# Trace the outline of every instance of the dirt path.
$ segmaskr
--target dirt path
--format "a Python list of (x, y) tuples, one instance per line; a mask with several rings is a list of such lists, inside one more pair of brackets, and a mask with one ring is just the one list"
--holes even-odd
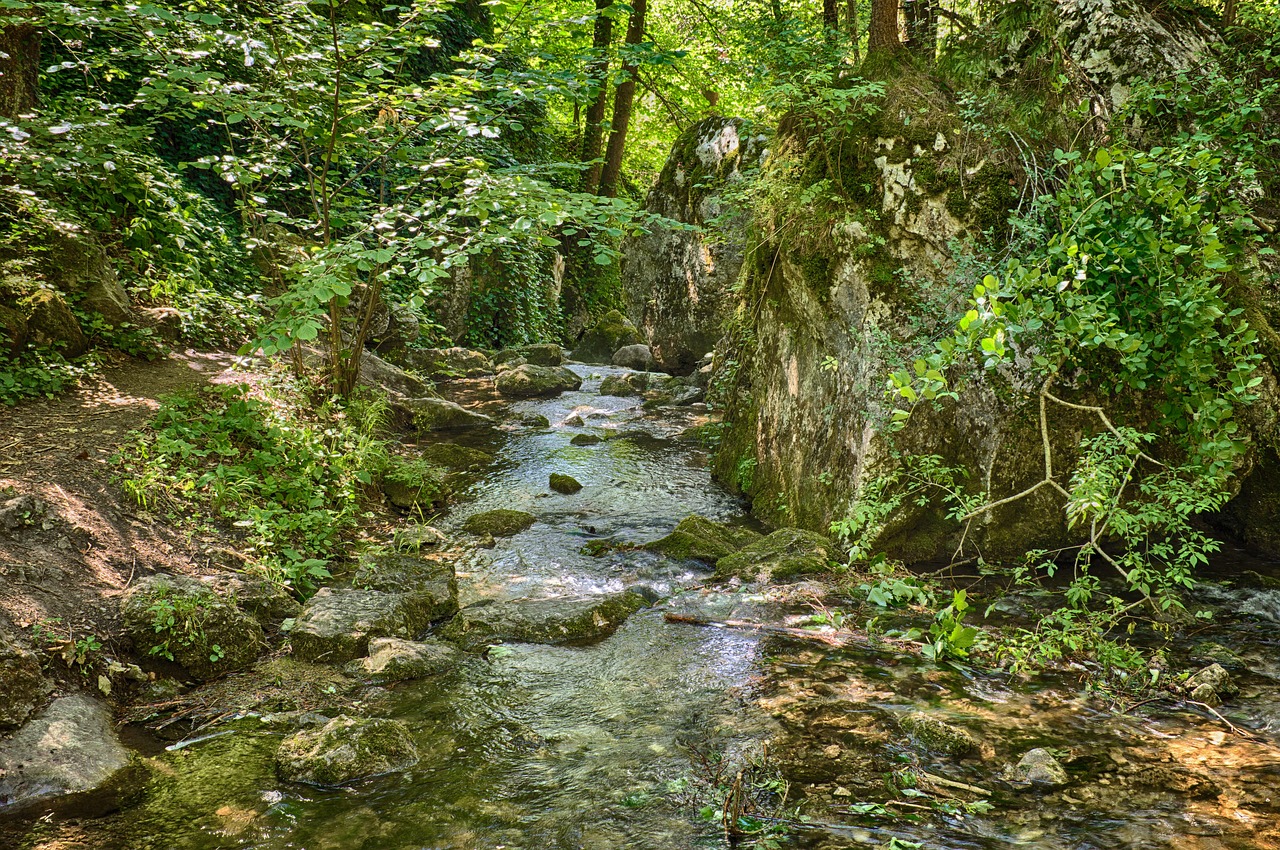
[(185, 388), (237, 380), (233, 354), (187, 351), (150, 362), (129, 359), (106, 368), (71, 395), (0, 411), (0, 504), (15, 496), (35, 496), (42, 508), (24, 528), (5, 530), (0, 520), (0, 626), (22, 631), (41, 621), (59, 620), (63, 632), (100, 637), (110, 652), (115, 626), (116, 598), (136, 577), (158, 571), (189, 574), (206, 558), (198, 542), (189, 541), (168, 524), (138, 517), (134, 503), (112, 479), (115, 470), (110, 460), (132, 430), (141, 426), (155, 413), (161, 397)]

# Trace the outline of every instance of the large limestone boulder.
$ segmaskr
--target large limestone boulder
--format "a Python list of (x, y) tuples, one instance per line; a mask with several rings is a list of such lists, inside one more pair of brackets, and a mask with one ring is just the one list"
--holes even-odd
[(549, 397), (580, 388), (582, 381), (575, 372), (565, 367), (547, 367), (525, 364), (499, 374), (495, 381), (496, 388), (501, 394), (518, 398)]
[(650, 604), (639, 593), (627, 592), (602, 596), (532, 600), (525, 599), (477, 605), (465, 608), (442, 629), (441, 636), (467, 648), (476, 648), (503, 642), (516, 642), (540, 644), (583, 644), (601, 640), (614, 633), (633, 613)]
[(447, 380), (457, 378), (473, 378), (493, 374), (495, 368), (489, 357), (482, 352), (459, 347), (452, 347), (444, 349), (426, 349), (410, 351), (404, 357), (404, 362), (409, 366), (437, 380)]
[(722, 199), (725, 189), (743, 180), (744, 173), (760, 164), (766, 153), (766, 138), (742, 119), (712, 116), (690, 127), (677, 139), (655, 186), (646, 198), (646, 210), (680, 222), (699, 226), (698, 232), (657, 227), (623, 241), (621, 274), (629, 318), (640, 328), (663, 370), (687, 375), (722, 336), (724, 322), (735, 307), (730, 288), (737, 279), (743, 263), (748, 219), (727, 209)]
[(26, 299), (26, 326), (28, 341), (36, 346), (57, 349), (69, 357), (77, 357), (89, 350), (89, 341), (76, 318), (61, 295), (50, 289), (40, 289)]
[(6, 633), (0, 630), (0, 692), (5, 696), (0, 702), (0, 729), (19, 726), (45, 698), (46, 683), (42, 674), (39, 659), (34, 652)]
[(348, 662), (367, 654), (371, 638), (396, 637), (408, 640), (414, 639), (428, 627), (434, 608), (418, 594), (347, 588), (323, 588), (305, 604), (290, 633), (290, 642), (294, 658), (301, 661), (340, 664)]
[(340, 715), (320, 728), (301, 730), (282, 741), (276, 753), (277, 772), (286, 781), (329, 787), (346, 785), (368, 778), (408, 769), (419, 761), (418, 751), (404, 724), (394, 720), (375, 718), (358, 718)]
[(47, 710), (22, 728), (0, 748), (0, 810), (42, 806), (50, 808), (73, 807), (78, 815), (102, 814), (118, 807), (138, 792), (145, 775), (117, 737), (110, 710), (101, 702), (81, 693), (54, 700)]
[(629, 319), (617, 310), (611, 310), (593, 327), (586, 331), (571, 355), (574, 360), (586, 363), (599, 364), (610, 364), (614, 353), (624, 346), (645, 343), (644, 338)]
[(644, 548), (673, 558), (698, 560), (713, 565), (720, 559), (739, 551), (744, 547), (761, 540), (762, 535), (749, 529), (724, 525), (698, 515), (692, 515), (680, 521), (672, 532), (664, 537), (646, 544)]
[(450, 644), (431, 640), (418, 642), (392, 638), (377, 638), (370, 641), (368, 656), (352, 664), (348, 669), (352, 674), (380, 683), (389, 683), (431, 677), (454, 669), (462, 658), (459, 650)]
[(659, 365), (655, 359), (649, 346), (642, 344), (635, 344), (622, 347), (613, 354), (612, 365), (642, 372), (655, 371)]
[(442, 398), (408, 398), (398, 402), (398, 407), (407, 413), (419, 433), (466, 430), (491, 427), (495, 424), (492, 418), (484, 414), (469, 410), (454, 402), (443, 399)]
[(206, 584), (194, 578), (169, 576), (161, 574), (142, 579), (126, 595), (120, 608), (123, 627), (139, 653), (170, 658), (182, 666), (193, 678), (206, 680), (247, 667), (256, 659), (264, 641), (262, 627), (255, 618), (241, 609), (234, 600), (221, 596)]

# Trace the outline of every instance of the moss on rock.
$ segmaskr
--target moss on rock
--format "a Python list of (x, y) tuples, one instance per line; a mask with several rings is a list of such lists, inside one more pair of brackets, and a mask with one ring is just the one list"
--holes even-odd
[(572, 477), (566, 474), (558, 473), (551, 473), (549, 480), (549, 485), (552, 490), (561, 494), (572, 495), (582, 490), (582, 484)]
[(644, 343), (643, 337), (632, 323), (618, 310), (611, 310), (593, 327), (585, 332), (572, 354), (573, 359), (581, 362), (597, 364), (611, 364), (613, 354), (625, 346)]
[(263, 631), (257, 620), (239, 608), (233, 600), (222, 597), (204, 583), (192, 578), (157, 575), (141, 580), (125, 598), (121, 606), (121, 616), (125, 630), (139, 653), (171, 658), (179, 664), (194, 678), (206, 680), (249, 666), (256, 658), (263, 643)]
[(476, 535), (492, 535), (496, 537), (513, 536), (529, 528), (535, 522), (535, 517), (527, 512), (509, 509), (499, 509), (472, 515), (463, 524), (463, 530)]
[(716, 563), (716, 577), (723, 579), (737, 576), (746, 580), (763, 580), (780, 579), (825, 571), (835, 558), (835, 550), (830, 540), (818, 533), (795, 528), (784, 528), (746, 546), (739, 551), (720, 558)]
[(287, 781), (323, 786), (338, 786), (412, 767), (419, 759), (418, 751), (404, 724), (388, 719), (366, 719), (340, 715), (320, 728), (300, 731), (282, 741), (276, 755), (277, 770), (281, 778)]
[(718, 523), (698, 515), (692, 515), (682, 520), (671, 533), (658, 540), (645, 544), (644, 548), (673, 558), (698, 560), (710, 564), (762, 539), (762, 535), (745, 528), (737, 528)]
[(495, 380), (495, 386), (500, 394), (520, 398), (549, 397), (558, 395), (566, 391), (575, 390), (581, 386), (582, 381), (575, 373), (564, 367), (546, 367), (527, 364), (500, 373)]
[(965, 730), (937, 719), (923, 712), (911, 712), (898, 718), (898, 726), (929, 751), (960, 757), (979, 751), (979, 743), (973, 735)]
[(532, 600), (525, 599), (472, 606), (464, 609), (441, 631), (441, 636), (466, 648), (477, 648), (501, 642), (517, 642), (541, 644), (583, 644), (603, 639), (613, 633), (631, 614), (649, 605), (649, 601), (637, 593), (628, 591), (607, 596)]

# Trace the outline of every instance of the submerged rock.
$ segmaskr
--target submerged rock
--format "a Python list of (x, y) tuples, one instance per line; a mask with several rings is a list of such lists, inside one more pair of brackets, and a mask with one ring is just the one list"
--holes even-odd
[(566, 391), (577, 390), (581, 385), (582, 381), (575, 373), (564, 367), (545, 367), (526, 364), (499, 374), (495, 380), (497, 391), (504, 395), (521, 398), (545, 397), (556, 396)]
[(367, 655), (370, 639), (382, 637), (416, 638), (429, 624), (434, 608), (420, 594), (389, 592), (374, 590), (322, 588), (304, 607), (289, 635), (294, 658), (301, 661), (340, 664)]
[(648, 345), (642, 344), (634, 344), (624, 346), (615, 351), (611, 359), (612, 365), (643, 372), (656, 370), (659, 365), (655, 359)]
[(644, 340), (633, 324), (619, 311), (611, 310), (592, 328), (586, 331), (571, 355), (573, 359), (584, 363), (601, 364), (609, 364), (615, 352), (626, 346), (637, 344), (644, 344)]
[(658, 540), (645, 544), (644, 548), (673, 558), (698, 560), (714, 565), (718, 560), (736, 552), (748, 545), (760, 541), (763, 536), (749, 529), (732, 527), (718, 523), (698, 515), (692, 515), (682, 520), (670, 534)]
[(249, 666), (256, 658), (264, 642), (262, 628), (256, 619), (238, 607), (233, 600), (220, 596), (209, 586), (194, 578), (157, 575), (140, 580), (121, 603), (121, 616), (124, 628), (139, 653), (171, 658), (195, 678), (205, 680)]
[(0, 631), (0, 694), (4, 695), (0, 702), (0, 728), (17, 726), (24, 722), (44, 698), (46, 683), (42, 674), (39, 659), (35, 653), (4, 632)]
[(582, 490), (582, 484), (578, 482), (575, 478), (566, 474), (558, 473), (551, 473), (549, 481), (550, 488), (556, 492), (568, 495), (574, 494)]
[(602, 442), (602, 438), (597, 435), (591, 434), (577, 434), (570, 440), (570, 444), (576, 446), (587, 446), (596, 445)]
[(1191, 675), (1178, 689), (1190, 699), (1215, 707), (1221, 704), (1224, 699), (1238, 693), (1238, 689), (1229, 672), (1218, 663), (1214, 663)]
[(468, 648), (476, 648), (500, 642), (517, 642), (542, 644), (586, 643), (600, 640), (612, 634), (634, 612), (650, 605), (649, 601), (638, 593), (629, 591), (605, 596), (511, 601), (477, 605), (465, 608), (442, 630), (442, 636)]
[(429, 677), (453, 669), (457, 664), (460, 657), (459, 651), (450, 644), (434, 641), (415, 642), (396, 638), (376, 638), (369, 642), (369, 656), (353, 663), (350, 673), (384, 683)]
[(498, 509), (470, 516), (463, 524), (462, 529), (475, 535), (513, 536), (529, 528), (536, 520), (532, 514), (522, 511), (507, 509)]
[(437, 398), (408, 398), (400, 402), (399, 406), (409, 414), (414, 426), (419, 433), (442, 431), (461, 430), (492, 426), (494, 422), (491, 417), (465, 408), (457, 403)]
[(716, 576), (720, 578), (739, 577), (745, 580), (774, 580), (825, 571), (835, 558), (835, 550), (829, 539), (819, 533), (793, 528), (785, 528), (747, 545), (739, 551), (720, 558), (716, 564)]
[(924, 712), (912, 712), (901, 716), (898, 720), (899, 727), (928, 750), (954, 756), (963, 756), (975, 753), (979, 750), (979, 744), (976, 738), (967, 731), (932, 717)]
[(1027, 752), (1012, 770), (1012, 779), (1016, 782), (1052, 788), (1069, 784), (1069, 778), (1065, 770), (1049, 751), (1043, 748), (1036, 748)]
[(82, 694), (74, 694), (54, 701), (47, 710), (18, 731), (0, 750), (0, 810), (39, 804), (74, 805), (77, 813), (91, 815), (102, 814), (117, 808), (140, 789), (145, 774), (118, 739), (110, 712), (104, 703)]
[(419, 754), (404, 724), (394, 720), (357, 718), (340, 715), (318, 729), (305, 729), (290, 736), (281, 743), (276, 754), (277, 769), (281, 778), (287, 781), (323, 786), (340, 786), (376, 776), (408, 769), (418, 762)]

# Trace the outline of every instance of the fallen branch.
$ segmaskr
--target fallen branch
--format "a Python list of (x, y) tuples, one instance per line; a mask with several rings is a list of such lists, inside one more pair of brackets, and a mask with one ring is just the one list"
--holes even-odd
[(993, 795), (992, 791), (976, 786), (952, 780), (922, 771), (918, 774), (926, 780), (933, 784), (982, 796), (989, 797)]
[(851, 646), (876, 651), (889, 651), (919, 656), (919, 645), (909, 641), (877, 640), (849, 633), (833, 632), (815, 632), (804, 629), (738, 620), (717, 621), (699, 617), (666, 612), (663, 619), (669, 623), (748, 631), (823, 643), (827, 645), (841, 647)]

